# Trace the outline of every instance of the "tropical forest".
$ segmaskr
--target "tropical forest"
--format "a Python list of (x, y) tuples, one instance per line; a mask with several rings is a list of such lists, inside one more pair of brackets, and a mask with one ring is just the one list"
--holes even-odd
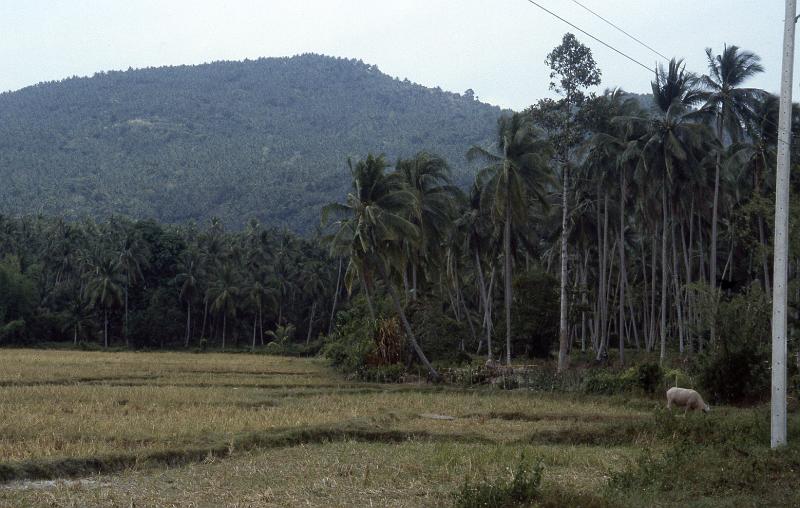
[[(800, 372), (800, 205), (789, 205), (786, 391), (790, 445), (770, 451), (770, 396), (774, 398), (771, 331), (775, 266), (776, 165), (781, 151), (797, 166), (799, 149), (779, 136), (780, 99), (750, 83), (765, 70), (759, 55), (730, 41), (705, 49), (706, 69), (691, 69), (678, 57), (651, 68), (650, 94), (633, 93), (608, 82), (585, 38), (566, 32), (538, 65), (547, 66), (551, 95), (516, 111), (484, 103), (471, 89), (457, 94), (395, 78), (362, 61), (315, 54), (107, 72), (44, 83), (0, 94), (0, 491), (3, 506), (579, 506), (796, 506)], [(791, 138), (800, 133), (800, 108), (789, 111)], [(792, 174), (788, 190), (796, 196), (800, 183)]]

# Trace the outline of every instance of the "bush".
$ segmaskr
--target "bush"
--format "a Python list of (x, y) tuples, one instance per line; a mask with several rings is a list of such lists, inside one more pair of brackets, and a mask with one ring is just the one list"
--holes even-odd
[(412, 328), (421, 347), (431, 362), (436, 362), (440, 365), (459, 365), (468, 362), (469, 358), (461, 349), (462, 341), (466, 342), (469, 332), (467, 325), (452, 318), (443, 311), (441, 302), (435, 299), (419, 299), (408, 306), (407, 315)]
[(606, 371), (590, 371), (584, 382), (584, 391), (587, 393), (596, 394), (611, 395), (632, 390), (638, 386), (639, 380), (639, 373), (637, 368), (632, 367), (618, 373)]
[[(539, 270), (522, 273), (513, 279), (514, 297), (512, 307), (512, 348), (517, 354), (524, 353), (529, 357), (538, 358), (547, 358), (559, 332), (559, 287), (557, 279), (548, 273)], [(505, 332), (505, 325), (499, 323), (496, 330)]]
[(467, 480), (461, 490), (455, 494), (454, 505), (459, 508), (512, 507), (528, 504), (536, 499), (540, 494), (540, 486), (542, 477), (543, 465), (541, 461), (527, 462), (522, 455), (516, 470), (512, 471), (509, 479), (505, 481), (489, 482), (481, 482), (474, 484)]
[(705, 353), (698, 358), (696, 366), (699, 384), (707, 391), (710, 400), (716, 402), (741, 402), (762, 400), (769, 396), (770, 378), (769, 352), (767, 338), (770, 328), (771, 307), (768, 298), (755, 282), (742, 294), (736, 295), (719, 303), (717, 314), (717, 340)]
[(640, 364), (637, 370), (637, 386), (643, 391), (648, 394), (655, 394), (659, 389), (663, 380), (663, 372), (660, 366), (655, 363)]

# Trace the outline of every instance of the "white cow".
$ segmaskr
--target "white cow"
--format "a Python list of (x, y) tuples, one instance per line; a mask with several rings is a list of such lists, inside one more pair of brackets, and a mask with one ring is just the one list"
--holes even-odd
[(689, 410), (696, 411), (700, 411), (707, 412), (711, 410), (710, 406), (706, 404), (698, 392), (692, 389), (673, 387), (666, 392), (667, 402), (667, 408), (671, 410), (672, 404), (685, 408), (685, 415)]

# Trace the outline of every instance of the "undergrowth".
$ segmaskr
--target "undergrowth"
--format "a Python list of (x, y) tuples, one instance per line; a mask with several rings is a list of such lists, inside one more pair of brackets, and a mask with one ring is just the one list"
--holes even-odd
[(540, 460), (527, 461), (522, 454), (515, 469), (509, 470), (510, 476), (506, 479), (485, 480), (477, 482), (466, 479), (464, 484), (460, 490), (454, 494), (454, 506), (458, 508), (482, 508), (489, 507), (498, 508), (513, 507), (528, 504), (535, 500), (540, 494), (540, 488), (544, 466)]

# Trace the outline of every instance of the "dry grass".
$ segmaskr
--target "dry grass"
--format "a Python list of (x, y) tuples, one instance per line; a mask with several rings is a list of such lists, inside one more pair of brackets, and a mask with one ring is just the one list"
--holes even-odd
[[(398, 506), (445, 505), (465, 477), (499, 476), (521, 453), (542, 457), (546, 465), (545, 486), (585, 493), (604, 483), (609, 472), (625, 467), (636, 454), (636, 437), (615, 431), (649, 420), (648, 402), (625, 403), (603, 398), (429, 387), (425, 385), (382, 386), (347, 382), (316, 360), (239, 355), (172, 353), (109, 353), (21, 350), (0, 350), (0, 476), (7, 478), (86, 478), (93, 471), (107, 473), (88, 482), (12, 483), (0, 488), (0, 505), (115, 506), (175, 504), (181, 506), (354, 506)], [(429, 413), (453, 416), (454, 420), (438, 420), (419, 416)]]
[(476, 444), (435, 443), (412, 441), (396, 444), (349, 442), (308, 445), (244, 454), (235, 458), (198, 463), (157, 473), (132, 471), (96, 480), (87, 484), (59, 483), (48, 488), (8, 489), (0, 494), (0, 500), (23, 504), (44, 504), (56, 506), (145, 506), (162, 505), (189, 506), (393, 506), (398, 507), (449, 506), (452, 493), (466, 478), (498, 477), (508, 474), (505, 465), (513, 463), (521, 453), (542, 458), (547, 471), (545, 488), (553, 486), (589, 492), (603, 484), (608, 471), (624, 468), (633, 451), (629, 449), (600, 449), (588, 447), (513, 447)]

